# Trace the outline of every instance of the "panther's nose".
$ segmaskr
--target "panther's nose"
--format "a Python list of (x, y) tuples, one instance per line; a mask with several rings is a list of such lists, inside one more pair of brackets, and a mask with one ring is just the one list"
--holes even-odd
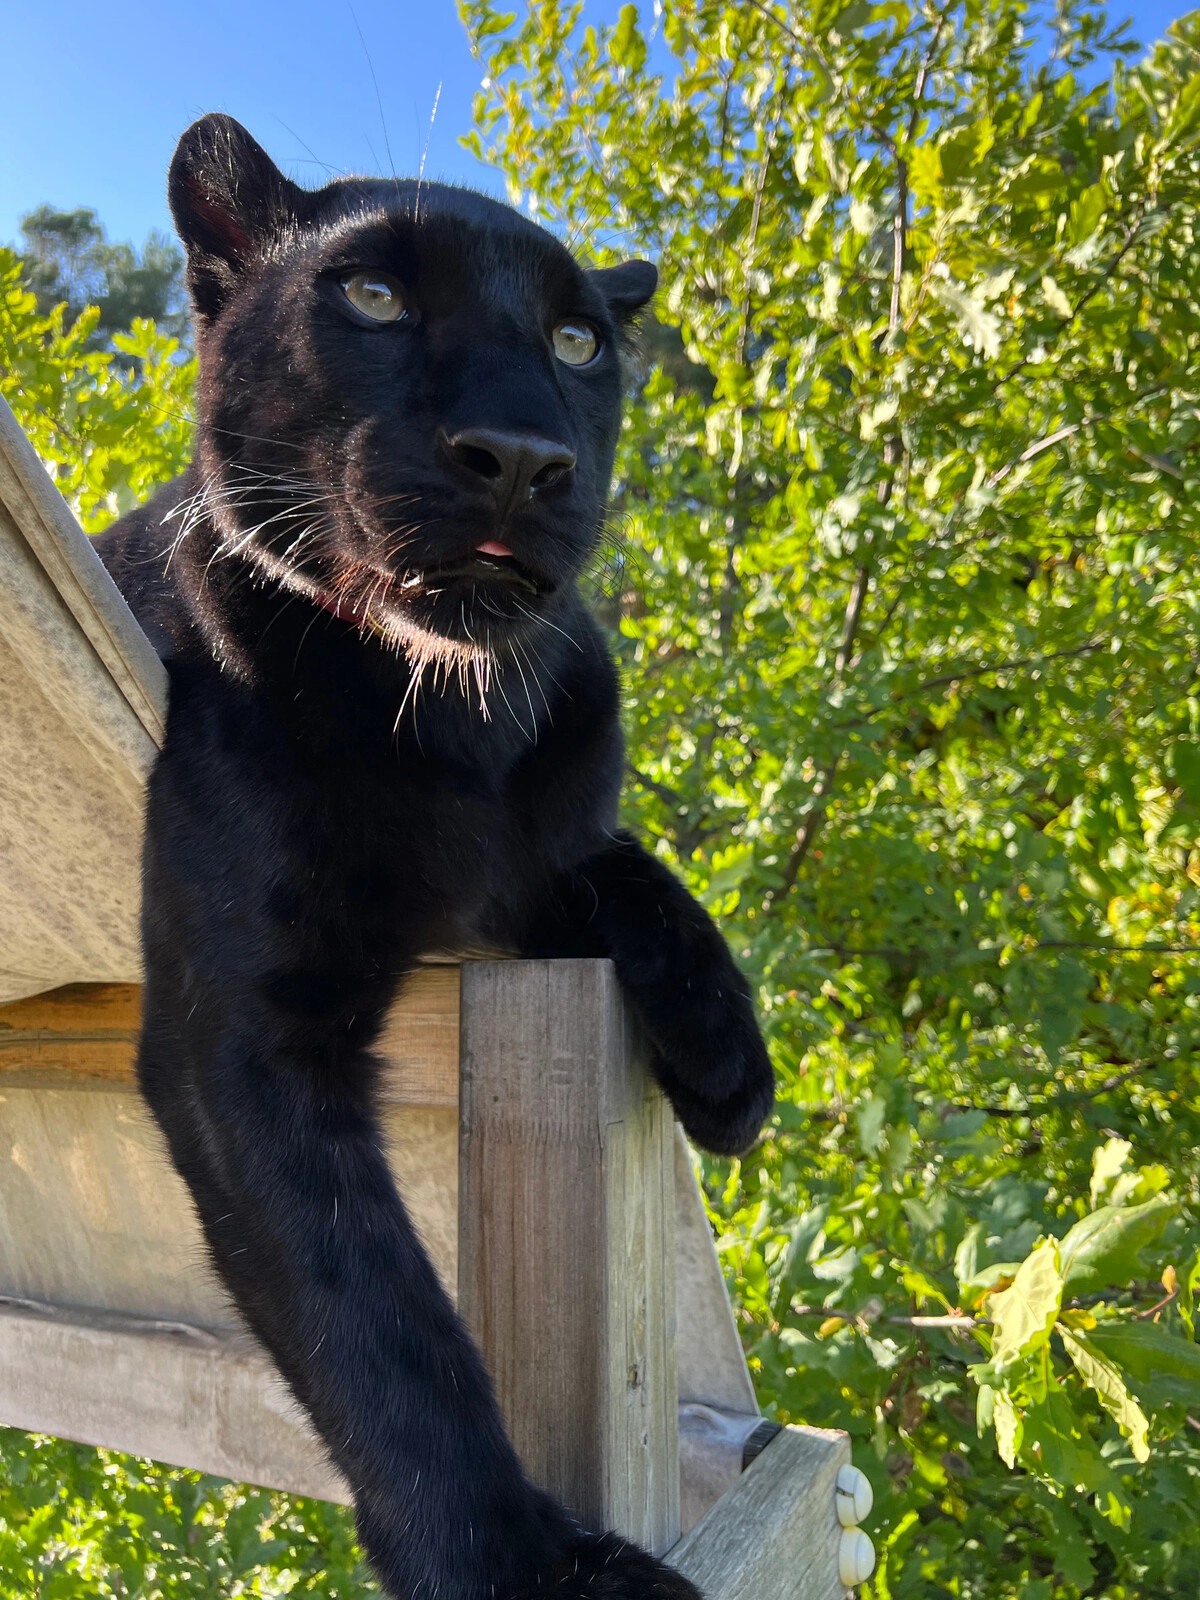
[(528, 433), (485, 428), (458, 430), (453, 435), (439, 429), (439, 443), (445, 456), (471, 486), (490, 493), (502, 511), (525, 504), (534, 495), (566, 480), (576, 465), (576, 452), (563, 443)]

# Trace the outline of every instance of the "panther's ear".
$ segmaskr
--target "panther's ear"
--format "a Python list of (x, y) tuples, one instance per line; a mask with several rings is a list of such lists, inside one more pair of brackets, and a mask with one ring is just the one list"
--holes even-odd
[(264, 150), (237, 121), (223, 114), (208, 114), (193, 124), (181, 136), (169, 170), (168, 197), (174, 221), (187, 253), (189, 286), (197, 313), (203, 320), (215, 316), (252, 262), (270, 242), (304, 214), (308, 194), (281, 174)]
[(590, 276), (606, 300), (617, 322), (623, 324), (630, 322), (652, 297), (657, 286), (658, 276), (657, 268), (649, 261), (634, 259), (609, 268), (594, 270)]

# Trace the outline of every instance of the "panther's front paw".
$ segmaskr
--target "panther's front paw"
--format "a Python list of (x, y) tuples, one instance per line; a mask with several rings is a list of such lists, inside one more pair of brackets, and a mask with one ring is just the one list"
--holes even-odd
[(601, 1535), (581, 1535), (558, 1567), (539, 1581), (536, 1589), (523, 1592), (513, 1600), (704, 1600), (698, 1591), (686, 1578), (612, 1532)]
[(704, 1027), (704, 1005), (688, 1027), (673, 1029), (670, 1036), (656, 1038), (655, 1072), (691, 1141), (722, 1156), (737, 1154), (749, 1148), (769, 1115), (774, 1102), (774, 1077), (769, 1057), (749, 1006), (736, 1005)]

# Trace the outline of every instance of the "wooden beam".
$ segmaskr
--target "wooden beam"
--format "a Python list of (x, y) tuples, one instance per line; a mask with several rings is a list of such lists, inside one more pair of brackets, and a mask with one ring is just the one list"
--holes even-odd
[[(75, 984), (0, 1006), (0, 1085), (68, 1088), (72, 1078), (98, 1085), (133, 1086), (137, 1038), (141, 1023), (141, 988), (131, 984)], [(411, 975), (387, 1019), (376, 1050), (385, 1062), (380, 1098), (385, 1105), (454, 1107), (458, 1098), (459, 1011), (459, 966), (447, 963), (423, 965)]]
[(144, 1456), (246, 1482), (348, 1503), (349, 1491), (269, 1360), (247, 1335), (211, 1332), (181, 1323), (10, 1300), (0, 1300), (0, 1416), (5, 1424)]
[(0, 505), (109, 676), (156, 746), (163, 743), (167, 697), (167, 672), (20, 426), (6, 401), (0, 396)]
[(0, 998), (17, 998), (72, 980), (137, 981), (141, 967), (138, 922), (144, 784), (164, 732), (167, 674), (92, 547), (0, 397), (0, 777)]
[(679, 1526), (678, 1452), (673, 1291), (674, 1159), (671, 1116), (645, 1070), (645, 1049), (607, 961), (472, 962), (463, 971), (459, 1211), (459, 1305), (482, 1348), (517, 1448), (534, 1478), (561, 1498), (590, 1527), (612, 1526), (658, 1552), (674, 1544)]
[(837, 1472), (850, 1462), (849, 1440), (845, 1432), (789, 1426), (773, 1438), (712, 1509), (668, 1554), (667, 1561), (695, 1584), (707, 1600), (844, 1600), (845, 1590), (838, 1577), (838, 1552), (841, 1530), (836, 1511)]

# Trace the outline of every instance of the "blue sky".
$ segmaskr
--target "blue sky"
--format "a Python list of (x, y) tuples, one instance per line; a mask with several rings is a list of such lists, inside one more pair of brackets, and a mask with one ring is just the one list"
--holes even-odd
[[(187, 124), (205, 110), (224, 110), (242, 120), (282, 166), (303, 183), (319, 182), (328, 169), (416, 172), (428, 140), (425, 176), (466, 182), (501, 193), (500, 181), (459, 148), (457, 138), (470, 127), (471, 99), (480, 79), (452, 0), (353, 0), (257, 0), (206, 0), (199, 6), (172, 0), (58, 0), (51, 17), (28, 1), (3, 8), (4, 87), (0, 99), (0, 241), (15, 239), (21, 215), (43, 201), (65, 208), (88, 204), (98, 211), (112, 238), (140, 242), (151, 227), (170, 228), (164, 197), (165, 173), (176, 138)], [(1138, 38), (1150, 40), (1187, 7), (1185, 0), (1113, 0), (1112, 15), (1130, 14)], [(620, 0), (587, 0), (586, 13), (600, 20), (615, 16)], [(441, 95), (432, 132), (429, 121), (440, 83)]]

